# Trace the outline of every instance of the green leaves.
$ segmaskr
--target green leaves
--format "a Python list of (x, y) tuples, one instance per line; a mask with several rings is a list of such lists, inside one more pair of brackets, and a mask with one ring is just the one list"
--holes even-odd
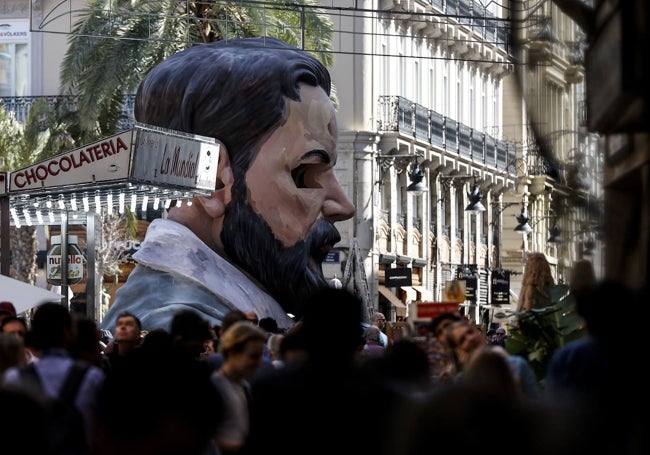
[(541, 382), (544, 379), (550, 358), (556, 349), (570, 341), (580, 338), (586, 333), (583, 319), (575, 312), (575, 301), (566, 285), (553, 285), (546, 288), (548, 297), (538, 293), (535, 296), (535, 308), (527, 311), (517, 312), (510, 312), (509, 315), (515, 317), (517, 322), (510, 330), (509, 336), (506, 342), (506, 350), (511, 354), (525, 356)]

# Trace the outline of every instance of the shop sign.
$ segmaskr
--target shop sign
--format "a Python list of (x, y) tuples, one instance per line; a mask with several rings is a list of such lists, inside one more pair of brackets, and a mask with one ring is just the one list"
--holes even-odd
[(0, 20), (0, 43), (24, 43), (29, 42), (30, 35), (29, 24), (26, 20), (13, 20), (4, 18)]
[(384, 285), (387, 287), (393, 287), (412, 286), (412, 272), (411, 268), (385, 268), (385, 280)]
[[(77, 245), (77, 236), (68, 235), (68, 259), (67, 280), (68, 284), (76, 284), (83, 280), (83, 269), (85, 260), (83, 255)], [(52, 236), (52, 247), (47, 251), (46, 268), (46, 279), (49, 284), (57, 285), (61, 285), (61, 266), (62, 262), (61, 247), (61, 236)]]
[(415, 312), (414, 319), (424, 319), (429, 320), (443, 313), (457, 313), (459, 310), (459, 302), (446, 302), (442, 301), (440, 302), (420, 302), (415, 304)]
[(216, 188), (217, 168), (220, 149), (220, 145), (212, 138), (188, 134), (142, 125), (135, 128), (136, 133), (133, 165), (130, 178), (134, 182), (149, 183), (159, 186), (185, 187), (189, 189), (199, 189), (212, 191)]
[(130, 130), (98, 141), (62, 154), (57, 155), (41, 162), (11, 173), (10, 192), (18, 191), (37, 190), (83, 184), (126, 180), (128, 173), (131, 150), (132, 130)]

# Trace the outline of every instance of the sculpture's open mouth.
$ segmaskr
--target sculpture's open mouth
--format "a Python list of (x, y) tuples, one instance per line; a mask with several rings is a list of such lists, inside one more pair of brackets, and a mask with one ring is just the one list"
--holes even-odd
[(318, 247), (314, 247), (310, 252), (309, 263), (309, 267), (316, 272), (321, 276), (323, 276), (322, 265), (323, 262), (328, 253), (332, 250), (333, 246), (334, 245), (328, 244)]

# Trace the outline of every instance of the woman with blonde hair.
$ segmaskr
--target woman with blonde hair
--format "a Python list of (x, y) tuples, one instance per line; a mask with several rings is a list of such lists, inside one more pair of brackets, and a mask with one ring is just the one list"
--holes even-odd
[(221, 454), (231, 454), (238, 453), (242, 448), (248, 435), (250, 418), (249, 413), (250, 385), (246, 378), (252, 376), (262, 363), (262, 357), (267, 339), (266, 333), (262, 330), (248, 321), (238, 321), (226, 329), (221, 338), (219, 349), (223, 357), (223, 362), (220, 368), (212, 374), (211, 379), (213, 383), (222, 394), (224, 401), (224, 419), (217, 431), (216, 442)]

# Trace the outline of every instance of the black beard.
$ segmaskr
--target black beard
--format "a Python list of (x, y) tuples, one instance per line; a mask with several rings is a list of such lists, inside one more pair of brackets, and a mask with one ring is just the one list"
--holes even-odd
[(225, 251), (231, 261), (254, 277), (281, 306), (287, 313), (291, 313), (298, 319), (303, 315), (303, 303), (316, 292), (329, 286), (323, 275), (322, 262), (328, 250), (342, 238), (332, 223), (324, 219), (318, 220), (305, 239), (290, 247), (285, 247), (277, 240), (270, 227), (261, 216), (257, 214), (246, 201), (232, 201), (226, 209), (221, 237)]

